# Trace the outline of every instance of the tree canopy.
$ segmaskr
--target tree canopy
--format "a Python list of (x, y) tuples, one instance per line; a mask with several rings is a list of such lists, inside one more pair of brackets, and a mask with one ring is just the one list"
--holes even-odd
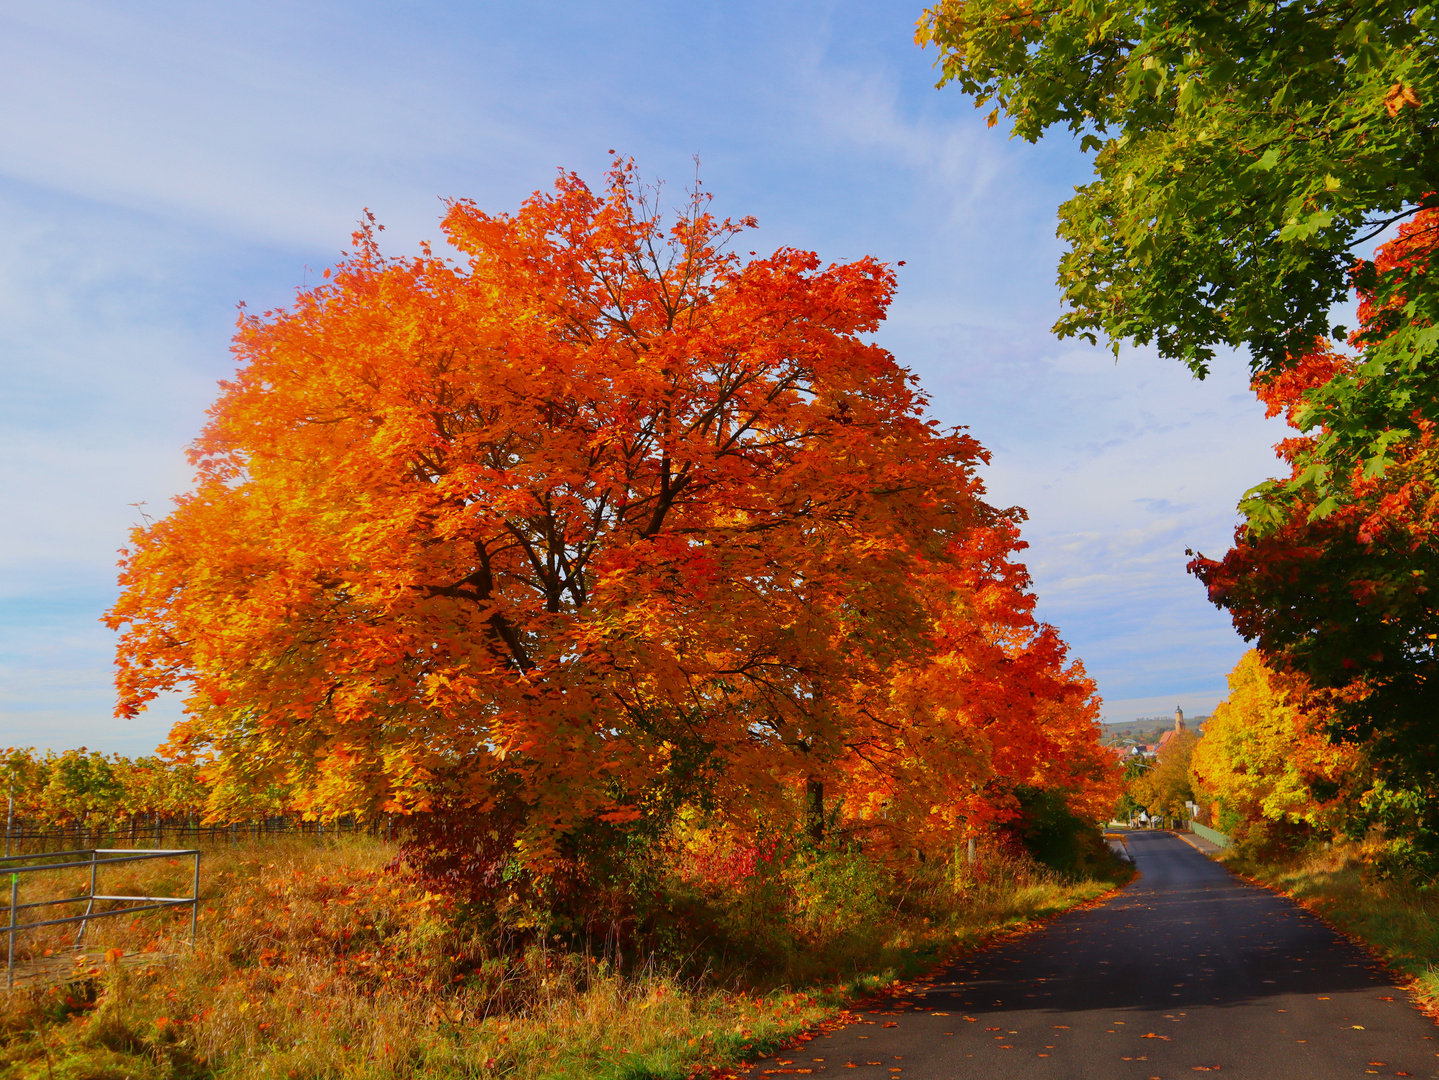
[[(1060, 208), (1060, 236), (1068, 243), (1058, 271), (1068, 309), (1055, 326), (1059, 334), (1148, 343), (1204, 376), (1217, 348), (1248, 347), (1257, 371), (1283, 368), (1321, 339), (1348, 335), (1332, 322), (1334, 306), (1348, 299), (1353, 278), (1386, 304), (1401, 275), (1359, 258), (1364, 244), (1388, 226), (1435, 204), (1439, 185), (1439, 111), (1436, 107), (1439, 8), (1384, 0), (1302, 0), (1296, 3), (1087, 0), (945, 0), (924, 13), (917, 40), (939, 48), (942, 77), (1010, 118), (1015, 135), (1034, 142), (1057, 124), (1094, 152), (1095, 177)], [(1428, 386), (1434, 353), (1432, 290), (1409, 285), (1404, 327), (1389, 333), (1361, 368), (1326, 386), (1310, 407), (1328, 414), (1326, 459), (1382, 459), (1396, 429), (1409, 431), (1415, 407), (1432, 419), (1436, 406)], [(1310, 482), (1326, 487), (1330, 474), (1321, 471)]]
[[(1291, 670), (1308, 690), (1288, 694), (1299, 708), (1312, 697), (1308, 710), (1336, 740), (1361, 746), (1381, 775), (1386, 796), (1367, 799), (1369, 809), (1396, 832), (1439, 859), (1439, 814), (1426, 794), (1439, 779), (1439, 657), (1439, 614), (1432, 592), (1439, 547), (1435, 516), (1439, 505), (1439, 460), (1434, 449), (1433, 422), (1415, 409), (1412, 434), (1396, 430), (1382, 470), (1356, 464), (1335, 473), (1323, 498), (1309, 477), (1327, 467), (1327, 424), (1278, 445), (1290, 474), (1254, 488), (1245, 502), (1249, 521), (1237, 531), (1234, 547), (1219, 560), (1196, 556), (1190, 567), (1208, 586), (1211, 600), (1229, 610), (1241, 634), (1255, 640), (1273, 665)], [(1319, 342), (1282, 373), (1258, 379), (1255, 385), (1271, 416), (1282, 413), (1297, 427), (1305, 424), (1316, 395), (1366, 369), (1368, 356), (1403, 317), (1404, 293), (1396, 293), (1384, 304), (1368, 292), (1361, 294), (1358, 356), (1347, 356)], [(1439, 232), (1434, 211), (1425, 211), (1375, 254), (1378, 266), (1411, 280), (1425, 276)]]
[(142, 818), (186, 816), (203, 812), (206, 793), (196, 765), (153, 757), (131, 759), (118, 755), (106, 755), (85, 749), (38, 753), (32, 749), (11, 747), (0, 751), (0, 793), (4, 793), (11, 816), (33, 827), (82, 824), (91, 827), (113, 827)]
[(172, 749), (207, 759), (216, 816), (256, 787), (284, 787), (309, 813), (459, 813), (515, 823), (515, 851), (538, 865), (563, 855), (564, 838), (589, 825), (660, 821), (683, 803), (750, 820), (781, 811), (796, 790), (818, 781), (876, 824), (918, 836), (1003, 814), (1013, 785), (1039, 782), (1101, 805), (1112, 783), (1097, 745), (1093, 687), (1052, 629), (1035, 623), (1017, 528), (1023, 513), (988, 506), (974, 468), (986, 455), (970, 436), (927, 420), (915, 378), (870, 340), (895, 289), (893, 272), (873, 259), (824, 266), (815, 254), (789, 249), (742, 261), (725, 246), (751, 222), (715, 221), (699, 194), (670, 222), (624, 163), (596, 193), (571, 173), (508, 216), (453, 202), (442, 227), (462, 259), (384, 257), (369, 224), (357, 232), (355, 252), (286, 310), (243, 318), (234, 345), (241, 365), (192, 450), (197, 483), (168, 516), (135, 531), (110, 624), (124, 630), (119, 656), (120, 712), (131, 714), (163, 689), (190, 687)]

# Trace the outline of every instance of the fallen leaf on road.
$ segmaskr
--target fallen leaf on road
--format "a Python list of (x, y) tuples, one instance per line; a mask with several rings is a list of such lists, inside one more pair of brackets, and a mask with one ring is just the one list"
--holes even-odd
[(1351, 1025), (1352, 1028), (1356, 1030), (1365, 1030), (1362, 1025)]
[(898, 1026), (896, 1022), (891, 1021), (889, 1022), (885, 1022), (882, 1026), (885, 1028), (894, 1028)]
[(1160, 1039), (1166, 1041), (1172, 1041), (1171, 1037), (1157, 1034), (1152, 1032), (1144, 1035), (1142, 1038), (1149, 1039)]

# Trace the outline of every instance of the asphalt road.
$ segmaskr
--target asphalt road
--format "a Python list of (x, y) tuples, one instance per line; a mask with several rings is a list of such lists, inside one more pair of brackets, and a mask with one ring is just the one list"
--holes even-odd
[(971, 1080), (1078, 1080), (1167, 1080), (1218, 1071), (1223, 1077), (1298, 1080), (1384, 1076), (1439, 1077), (1439, 1029), (1418, 1011), (1367, 956), (1289, 900), (1241, 881), (1172, 834), (1140, 832), (1128, 838), (1141, 877), (1104, 905), (1066, 914), (1038, 931), (972, 956), (903, 1001), (863, 1014), (862, 1022), (816, 1038), (800, 1049), (763, 1062), (751, 1073), (841, 1075), (850, 1080)]

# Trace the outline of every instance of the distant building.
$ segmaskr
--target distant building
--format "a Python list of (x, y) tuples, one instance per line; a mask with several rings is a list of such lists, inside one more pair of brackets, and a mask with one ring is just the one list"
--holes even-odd
[(1153, 752), (1157, 755), (1171, 741), (1187, 730), (1186, 724), (1182, 708), (1176, 705), (1175, 716), (1175, 726), (1172, 730), (1164, 732), (1158, 744), (1154, 747)]

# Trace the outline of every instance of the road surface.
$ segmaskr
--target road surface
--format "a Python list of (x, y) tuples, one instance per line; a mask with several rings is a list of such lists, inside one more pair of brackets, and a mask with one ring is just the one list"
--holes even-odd
[(1140, 831), (1128, 837), (1140, 878), (1105, 904), (1064, 915), (1038, 931), (966, 959), (903, 1002), (863, 1014), (863, 1022), (817, 1037), (802, 1048), (759, 1063), (753, 1073), (829, 1075), (855, 1080), (1172, 1080), (1216, 1071), (1221, 1079), (1324, 1080), (1387, 1076), (1439, 1077), (1439, 1028), (1417, 1011), (1369, 957), (1289, 900), (1241, 881), (1172, 834)]

